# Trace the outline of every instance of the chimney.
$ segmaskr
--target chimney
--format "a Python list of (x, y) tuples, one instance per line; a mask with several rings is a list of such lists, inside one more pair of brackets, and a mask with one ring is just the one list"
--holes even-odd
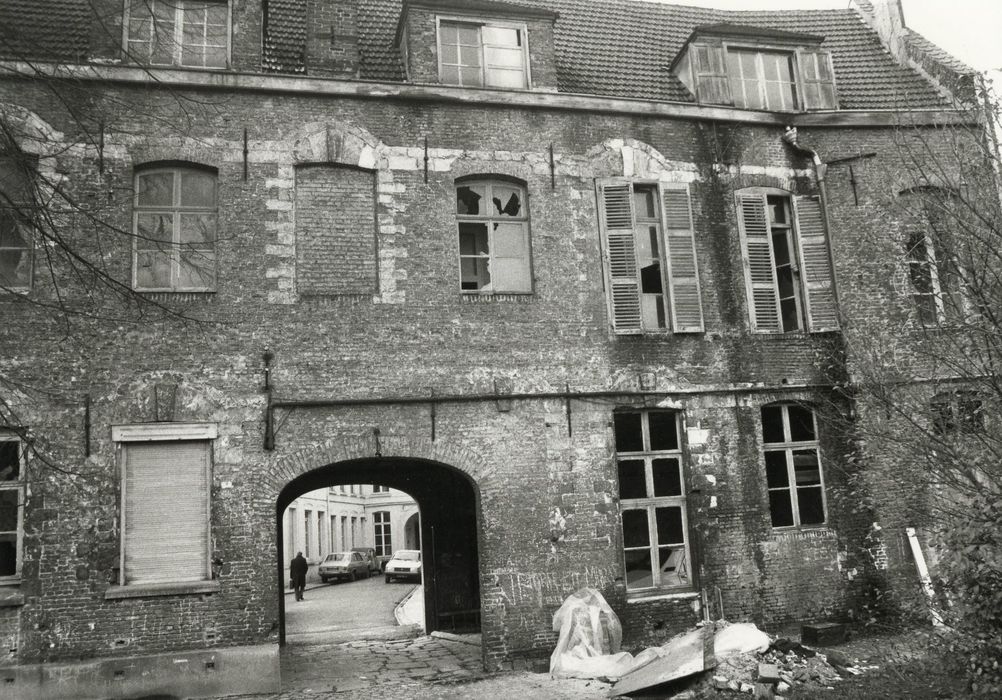
[(878, 34), (892, 55), (901, 63), (907, 63), (907, 56), (905, 42), (906, 28), (901, 0), (851, 0), (851, 4), (861, 16), (865, 23)]
[(307, 0), (307, 50), (306, 54), (307, 74), (317, 76), (352, 78), (358, 77), (359, 64), (358, 31), (358, 0)]

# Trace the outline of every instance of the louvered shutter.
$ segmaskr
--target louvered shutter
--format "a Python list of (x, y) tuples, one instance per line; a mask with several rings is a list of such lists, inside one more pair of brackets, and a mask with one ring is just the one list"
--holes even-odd
[(798, 64), (803, 95), (803, 106), (805, 110), (828, 109), (837, 109), (837, 102), (834, 76), (830, 52), (822, 50), (800, 50), (798, 54)]
[(740, 194), (738, 198), (738, 221), (743, 254), (747, 293), (753, 332), (773, 333), (782, 331), (778, 291), (771, 240), (766, 198), (765, 194)]
[(665, 234), (672, 327), (675, 333), (699, 333), (704, 331), (701, 295), (695, 249), (694, 230), (689, 187), (684, 183), (666, 183), (661, 186), (664, 212)]
[(609, 296), (610, 313), (614, 329), (617, 334), (637, 334), (642, 332), (640, 294), (640, 284), (636, 254), (631, 186), (628, 182), (621, 180), (598, 181), (598, 198), (600, 209), (600, 224), (603, 237)]
[(690, 47), (697, 100), (703, 104), (717, 104), (728, 105), (733, 104), (729, 78), (727, 72), (725, 48), (721, 45), (717, 45), (705, 43), (692, 43)]
[(124, 498), (124, 576), (126, 584), (140, 584), (204, 580), (208, 578), (209, 480), (210, 443), (206, 441), (173, 441), (167, 442), (131, 443), (126, 447)]
[(491, 274), (492, 286), (495, 292), (532, 292), (530, 265), (528, 226), (523, 223), (500, 222), (494, 224), (494, 229), (491, 234)]
[(799, 261), (809, 330), (817, 332), (837, 329), (838, 325), (833, 273), (828, 248), (828, 242), (822, 208), (818, 197), (797, 196), (793, 198), (797, 224)]

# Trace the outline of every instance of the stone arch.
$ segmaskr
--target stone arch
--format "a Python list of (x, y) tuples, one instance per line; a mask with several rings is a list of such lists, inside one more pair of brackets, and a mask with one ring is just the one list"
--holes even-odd
[[(320, 444), (307, 447), (280, 459), (266, 469), (260, 482), (268, 498), (276, 501), (287, 484), (300, 476), (334, 463), (356, 460), (371, 459), (377, 456), (373, 438), (332, 439)], [(493, 482), (494, 470), (480, 455), (468, 449), (423, 438), (399, 436), (382, 436), (380, 440), (379, 457), (420, 460), (440, 463), (464, 473), (481, 493), (489, 490)]]
[(699, 179), (696, 163), (671, 160), (650, 144), (634, 139), (609, 139), (589, 149), (585, 154), (597, 176), (615, 176), (658, 179), (667, 182), (689, 182)]
[(54, 156), (57, 150), (62, 150), (59, 146), (64, 141), (64, 135), (36, 114), (28, 109), (16, 104), (0, 102), (0, 118), (13, 132), (13, 136), (22, 150), (40, 157)]
[(381, 141), (368, 131), (360, 127), (338, 122), (311, 122), (298, 129), (299, 136), (294, 138), (292, 149), (292, 158), (294, 163), (330, 163), (372, 170), (376, 168), (380, 156), (385, 149)]

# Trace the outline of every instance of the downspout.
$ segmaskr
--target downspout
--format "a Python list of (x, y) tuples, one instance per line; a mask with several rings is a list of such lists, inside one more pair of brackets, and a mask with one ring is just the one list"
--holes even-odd
[(825, 229), (827, 254), (832, 276), (832, 293), (836, 308), (836, 311), (840, 318), (840, 327), (842, 312), (839, 297), (839, 287), (833, 249), (833, 239), (828, 207), (828, 200), (826, 182), (827, 164), (822, 161), (817, 151), (799, 144), (797, 130), (795, 126), (787, 126), (782, 138), (793, 150), (801, 155), (810, 157), (813, 165), (819, 193), (823, 223)]

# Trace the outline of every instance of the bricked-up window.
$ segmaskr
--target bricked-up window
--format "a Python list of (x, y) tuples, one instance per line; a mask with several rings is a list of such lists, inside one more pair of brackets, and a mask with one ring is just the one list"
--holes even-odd
[(336, 296), (371, 295), (377, 292), (378, 281), (376, 225), (375, 173), (368, 170), (328, 164), (307, 164), (295, 168), (295, 188), (296, 287), (299, 294), (309, 296)]
[(22, 568), (23, 514), (25, 497), (24, 452), (23, 445), (16, 435), (0, 433), (0, 582), (15, 580), (20, 577)]
[(617, 411), (614, 415), (617, 465), (627, 587), (628, 592), (654, 589), (691, 589), (693, 585), (680, 439), (680, 414), (669, 411)]
[(982, 433), (985, 429), (984, 406), (984, 400), (977, 392), (968, 390), (960, 390), (939, 394), (931, 400), (930, 405), (932, 416), (932, 425), (935, 433), (941, 435), (972, 434)]
[(33, 241), (31, 233), (32, 189), (32, 179), (34, 172), (34, 163), (21, 154), (11, 155), (0, 154), (0, 289), (21, 291), (29, 289), (32, 281)]
[(495, 179), (457, 181), (456, 190), (456, 209), (459, 239), (459, 258), (462, 291), (472, 293), (532, 293), (532, 275), (529, 232), (529, 218), (524, 187), (512, 181)]
[(470, 20), (457, 21), (440, 19), (438, 31), (439, 47), (439, 74), (441, 82), (450, 85), (523, 89), (529, 87), (528, 60), (525, 25), (493, 22), (488, 23)]
[(826, 520), (824, 486), (819, 454), (815, 413), (808, 407), (796, 404), (777, 404), (763, 407), (761, 411), (764, 455), (771, 521), (773, 527), (811, 526), (824, 524)]
[(227, 67), (229, 53), (229, 10), (227, 2), (207, 0), (129, 0), (128, 4), (126, 53), (128, 58), (142, 63), (216, 69)]
[(391, 526), (390, 521), (390, 513), (387, 511), (377, 511), (373, 513), (374, 535), (374, 547), (378, 556), (392, 556)]
[(688, 184), (678, 183), (634, 182), (620, 177), (597, 181), (606, 279), (611, 320), (616, 334), (632, 334), (670, 330), (676, 333), (698, 333), (704, 330), (693, 221)]
[[(123, 554), (122, 585), (130, 585), (196, 582), (209, 579), (209, 507), (212, 447), (209, 439), (125, 441), (122, 452)], [(177, 430), (180, 424), (171, 424), (171, 430)], [(210, 434), (200, 428), (198, 434)]]
[(753, 333), (784, 333), (803, 330), (824, 331), (838, 329), (834, 289), (834, 281), (823, 214), (819, 197), (793, 196), (781, 191), (752, 188), (739, 191), (737, 195), (737, 211), (744, 266), (747, 296)]
[(190, 292), (214, 291), (216, 280), (217, 194), (217, 179), (215, 169), (173, 166), (143, 168), (135, 174), (133, 282), (137, 291)]

